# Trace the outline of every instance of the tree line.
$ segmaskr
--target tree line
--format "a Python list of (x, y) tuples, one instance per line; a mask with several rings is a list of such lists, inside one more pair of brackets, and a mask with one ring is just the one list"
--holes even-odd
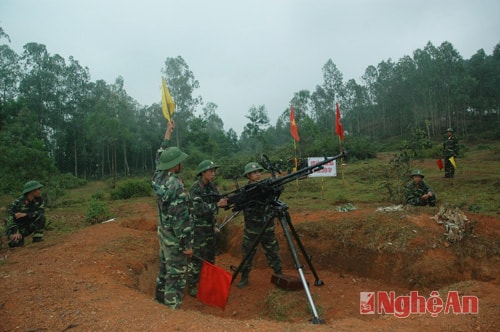
[[(330, 58), (322, 68), (323, 78), (314, 91), (302, 90), (291, 93), (290, 105), (283, 105), (282, 113), (274, 125), (270, 123), (266, 107), (255, 102), (246, 112), (240, 112), (248, 121), (240, 136), (231, 128), (225, 129), (214, 102), (206, 102), (195, 93), (200, 84), (182, 56), (165, 58), (163, 73), (177, 106), (174, 116), (176, 128), (171, 144), (181, 147), (193, 157), (187, 160), (193, 166), (203, 159), (225, 160), (229, 164), (231, 159), (254, 160), (261, 152), (272, 153), (281, 158), (293, 157), (293, 146), (289, 128), (289, 106), (293, 105), (301, 139), (298, 145), (299, 156), (334, 154), (340, 148), (334, 130), (336, 101), (341, 105), (342, 121), (346, 135), (345, 143), (358, 159), (372, 156), (378, 148), (375, 143), (390, 139), (407, 139), (409, 126), (423, 128), (429, 140), (440, 140), (446, 127), (453, 127), (459, 136), (471, 139), (496, 139), (500, 138), (499, 121), (500, 97), (500, 42), (489, 56), (482, 48), (469, 59), (463, 59), (450, 42), (444, 42), (438, 48), (430, 43), (397, 61), (389, 59), (367, 67), (360, 83), (353, 79), (345, 82), (342, 74)], [(151, 173), (155, 166), (155, 155), (167, 124), (162, 115), (160, 100), (152, 105), (141, 105), (124, 90), (124, 78), (119, 76), (111, 84), (102, 80), (92, 81), (89, 68), (83, 66), (71, 56), (66, 59), (57, 54), (50, 54), (45, 45), (33, 42), (24, 45), (22, 54), (18, 54), (9, 47), (10, 37), (0, 27), (0, 139), (0, 191), (11, 191), (29, 178), (48, 179), (55, 174), (67, 174), (84, 179), (98, 179)]]

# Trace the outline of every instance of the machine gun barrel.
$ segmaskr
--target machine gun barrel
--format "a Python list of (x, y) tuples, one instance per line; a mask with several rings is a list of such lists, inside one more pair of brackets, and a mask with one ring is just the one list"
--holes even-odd
[(346, 155), (345, 152), (341, 152), (341, 153), (330, 158), (327, 158), (313, 165), (297, 170), (297, 171), (278, 178), (274, 177), (265, 179), (258, 182), (250, 183), (231, 192), (217, 196), (220, 198), (225, 197), (228, 199), (228, 203), (225, 209), (231, 209), (234, 211), (239, 211), (249, 206), (257, 204), (264, 205), (278, 199), (284, 188), (284, 185), (295, 180), (300, 179), (324, 168), (324, 165), (329, 163)]
[(293, 181), (297, 179), (300, 179), (324, 168), (324, 165), (329, 163), (335, 160), (346, 156), (345, 152), (341, 152), (341, 153), (337, 155), (330, 158), (326, 158), (320, 162), (310, 166), (300, 169), (295, 172), (285, 175), (285, 176), (273, 179), (273, 184), (279, 185), (283, 185)]

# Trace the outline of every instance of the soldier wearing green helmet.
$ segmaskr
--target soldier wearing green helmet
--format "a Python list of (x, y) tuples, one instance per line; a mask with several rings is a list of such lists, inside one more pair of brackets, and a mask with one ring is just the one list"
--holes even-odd
[(188, 266), (188, 259), (192, 254), (192, 228), (188, 208), (188, 199), (183, 182), (179, 175), (182, 169), (182, 162), (189, 156), (177, 147), (168, 147), (161, 152), (157, 161), (157, 168), (152, 180), (152, 187), (157, 195), (159, 214), (158, 232), (159, 244), (159, 269), (156, 284), (155, 300), (174, 309), (179, 309), (183, 301), (186, 280), (185, 276)]
[[(257, 205), (244, 208), (244, 232), (242, 248), (243, 257), (249, 256), (241, 271), (242, 273), (241, 278), (237, 285), (238, 288), (243, 288), (249, 283), (249, 275), (251, 271), (256, 250), (255, 242), (264, 226), (269, 219), (274, 218), (274, 213), (271, 206), (266, 206)], [(259, 242), (263, 247), (268, 264), (273, 270), (275, 274), (282, 275), (282, 262), (279, 253), (279, 247), (275, 232), (275, 224), (273, 220), (267, 226)], [(249, 162), (244, 167), (243, 176), (247, 177), (250, 183), (261, 181), (261, 172), (264, 169), (256, 162)]]
[(455, 171), (455, 167), (449, 158), (456, 158), (458, 154), (459, 150), (458, 139), (454, 136), (454, 132), (453, 128), (447, 128), (446, 132), (447, 134), (447, 138), (443, 144), (443, 155), (445, 163), (445, 178), (453, 178)]
[(7, 238), (9, 247), (13, 247), (24, 246), (26, 236), (32, 235), (32, 242), (34, 243), (43, 241), (43, 233), (46, 220), (44, 212), (44, 202), (41, 196), (41, 189), (43, 185), (36, 181), (32, 180), (25, 183), (21, 196), (16, 199), (13, 203), (9, 205), (7, 222), (5, 226), (5, 234)]
[(191, 296), (195, 297), (197, 294), (197, 286), (199, 281), (202, 264), (203, 259), (213, 264), (215, 263), (216, 249), (216, 217), (219, 207), (223, 207), (227, 205), (227, 198), (222, 198), (216, 201), (211, 197), (219, 197), (220, 194), (214, 182), (216, 175), (216, 171), (220, 166), (209, 160), (203, 160), (198, 166), (196, 173), (198, 180), (194, 182), (189, 191), (190, 203), (190, 213), (194, 230), (193, 239), (193, 255), (196, 257), (189, 262), (188, 285), (188, 291)]
[(414, 169), (410, 174), (411, 181), (407, 184), (405, 188), (406, 200), (407, 204), (418, 206), (425, 206), (427, 205), (432, 206), (436, 206), (436, 196), (432, 189), (427, 185), (423, 179), (426, 176), (418, 169)]

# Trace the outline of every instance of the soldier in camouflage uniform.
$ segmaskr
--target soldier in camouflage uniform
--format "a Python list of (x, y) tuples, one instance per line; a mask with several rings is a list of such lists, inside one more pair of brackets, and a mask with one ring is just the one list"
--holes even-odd
[(445, 178), (454, 178), (455, 168), (449, 159), (452, 157), (456, 158), (458, 154), (459, 150), (458, 139), (454, 135), (454, 130), (451, 128), (447, 128), (447, 138), (443, 145), (443, 155), (445, 162)]
[(424, 206), (428, 205), (431, 206), (435, 206), (436, 202), (436, 196), (431, 188), (423, 181), (424, 175), (420, 170), (416, 169), (409, 176), (413, 179), (405, 187), (406, 198), (407, 204), (418, 206)]
[(25, 241), (26, 236), (32, 235), (32, 243), (43, 241), (43, 232), (46, 220), (44, 212), (44, 203), (41, 194), (42, 185), (36, 181), (28, 181), (23, 188), (22, 196), (18, 197), (13, 203), (9, 205), (8, 212), (8, 218), (5, 227), (5, 234), (7, 238), (9, 247), (14, 247), (23, 246)]
[(175, 309), (179, 309), (182, 303), (186, 284), (186, 277), (188, 259), (192, 254), (191, 242), (192, 238), (192, 230), (188, 207), (188, 200), (183, 183), (178, 174), (182, 168), (182, 162), (189, 156), (176, 147), (169, 147), (161, 153), (156, 171), (152, 180), (152, 186), (158, 197), (159, 215), (158, 233), (160, 250), (159, 251), (159, 270), (156, 282), (156, 291), (155, 300)]
[[(274, 213), (270, 206), (254, 205), (244, 209), (244, 219), (245, 227), (242, 247), (243, 257), (249, 256), (246, 262), (242, 268), (242, 275), (240, 280), (237, 285), (238, 288), (244, 288), (248, 283), (249, 275), (252, 268), (253, 262), (257, 247), (257, 245), (251, 248), (265, 224), (269, 219), (274, 218)], [(273, 269), (274, 273), (280, 275), (282, 274), (282, 264), (279, 252), (279, 247), (275, 232), (275, 224), (272, 220), (265, 230), (260, 240), (269, 266)], [(263, 169), (257, 162), (250, 162), (245, 166), (243, 175), (249, 179), (249, 183), (261, 181), (261, 172)]]
[(223, 207), (227, 205), (227, 198), (222, 198), (216, 201), (212, 198), (221, 195), (213, 182), (216, 175), (216, 169), (220, 167), (210, 160), (204, 160), (198, 165), (197, 174), (199, 178), (192, 186), (189, 193), (192, 223), (194, 229), (193, 242), (193, 253), (194, 257), (189, 264), (188, 285), (190, 295), (194, 297), (197, 293), (197, 285), (199, 280), (202, 264), (201, 258), (213, 264), (215, 262), (216, 248), (216, 235), (215, 231), (216, 219), (216, 215), (219, 207)]

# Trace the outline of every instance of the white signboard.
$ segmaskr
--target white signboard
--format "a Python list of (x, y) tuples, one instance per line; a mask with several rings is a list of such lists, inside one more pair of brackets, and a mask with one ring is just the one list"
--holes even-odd
[[(323, 165), (324, 168), (313, 173), (308, 176), (310, 177), (322, 177), (337, 176), (336, 167), (336, 160), (333, 160)], [(312, 166), (325, 160), (325, 158), (323, 157), (311, 157), (309, 158), (308, 159), (308, 166)], [(328, 159), (330, 158), (329, 156)]]

